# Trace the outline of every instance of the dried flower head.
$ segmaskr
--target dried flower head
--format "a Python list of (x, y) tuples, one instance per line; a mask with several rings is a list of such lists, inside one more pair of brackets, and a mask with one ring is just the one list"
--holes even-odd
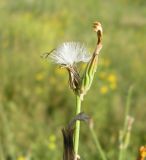
[(58, 64), (67, 66), (70, 65), (72, 66), (74, 63), (83, 62), (87, 62), (89, 61), (91, 57), (88, 53), (84, 45), (77, 42), (66, 42), (62, 44), (52, 51), (52, 52), (49, 56), (53, 61), (54, 62)]

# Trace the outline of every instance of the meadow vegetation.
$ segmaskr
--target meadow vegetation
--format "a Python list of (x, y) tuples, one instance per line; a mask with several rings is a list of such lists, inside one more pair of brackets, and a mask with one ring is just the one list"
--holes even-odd
[[(109, 1), (89, 0), (84, 1), (46, 0), (39, 1), (31, 0), (1, 0), (0, 3), (0, 159), (3, 160), (10, 158), (14, 160), (25, 160), (25, 158), (30, 156), (30, 159), (41, 160), (51, 159), (56, 160), (62, 159), (62, 137), (61, 130), (75, 114), (74, 95), (68, 88), (68, 76), (64, 70), (41, 58), (40, 55), (51, 50), (62, 42), (69, 41), (78, 41), (84, 43), (92, 54), (95, 46), (96, 38), (91, 26), (92, 22), (97, 20), (101, 22), (104, 30), (103, 44), (103, 48), (100, 55), (98, 68), (94, 80), (93, 84), (84, 101), (82, 111), (87, 112), (94, 120), (96, 133), (109, 159), (117, 159), (119, 152), (119, 131), (123, 127), (126, 102), (128, 90), (132, 85), (134, 87), (131, 102), (130, 115), (134, 117), (135, 121), (133, 125), (130, 144), (127, 151), (127, 155), (126, 159), (136, 159), (139, 146), (146, 144), (146, 101), (145, 97), (146, 87), (146, 62), (146, 13), (146, 0), (113, 0)], [(100, 159), (93, 141), (86, 125), (82, 125), (81, 129), (80, 150), (83, 159)]]

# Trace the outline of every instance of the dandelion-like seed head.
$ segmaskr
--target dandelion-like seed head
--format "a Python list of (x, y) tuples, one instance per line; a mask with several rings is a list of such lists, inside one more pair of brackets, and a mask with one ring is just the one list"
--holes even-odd
[[(70, 87), (74, 92), (75, 94), (80, 96), (81, 99), (83, 99), (83, 96), (86, 94), (90, 87), (93, 80), (94, 75), (96, 71), (97, 66), (98, 58), (99, 53), (102, 47), (102, 28), (100, 23), (99, 22), (95, 22), (93, 26), (94, 28), (94, 30), (97, 34), (97, 42), (95, 50), (92, 55), (90, 55), (83, 43), (82, 44), (78, 42), (65, 42), (60, 45), (59, 46), (43, 56), (47, 57), (53, 61), (54, 63), (58, 64), (67, 70), (69, 77), (69, 83)], [(88, 63), (84, 72), (83, 75), (80, 75), (76, 64), (78, 63), (81, 62)], [(107, 92), (107, 88), (106, 90), (103, 92)]]
[(52, 60), (54, 62), (61, 65), (71, 65), (71, 67), (74, 63), (83, 62), (87, 62), (89, 61), (91, 57), (88, 52), (84, 45), (77, 42), (66, 42), (62, 44), (57, 47), (49, 56)]

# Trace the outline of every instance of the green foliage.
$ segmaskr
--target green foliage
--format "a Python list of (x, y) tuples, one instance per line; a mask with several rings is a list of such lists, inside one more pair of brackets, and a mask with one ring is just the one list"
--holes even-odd
[[(144, 123), (146, 119), (145, 115), (146, 111), (145, 90), (146, 90), (145, 65), (146, 19), (146, 12), (144, 4), (146, 0), (140, 1), (123, 0), (117, 1), (100, 1), (94, 0), (78, 1), (52, 0), (54, 1), (45, 0), (41, 1), (27, 0), (1, 0), (0, 3), (0, 66), (0, 159), (5, 160), (9, 156), (15, 159), (23, 160), (25, 156), (29, 156), (33, 159), (37, 160), (42, 159), (62, 159), (62, 141), (61, 128), (73, 117), (75, 108), (73, 101), (75, 100), (73, 95), (68, 88), (68, 78), (65, 70), (54, 67), (46, 60), (42, 60), (39, 56), (43, 53), (49, 51), (62, 42), (67, 41), (80, 41), (86, 44), (92, 53), (96, 42), (96, 38), (91, 25), (93, 21), (98, 20), (102, 23), (104, 34), (103, 41), (102, 58), (99, 57), (99, 65), (91, 88), (82, 106), (82, 110), (90, 114), (95, 122), (95, 128), (102, 145), (109, 159), (117, 159), (119, 146), (118, 141), (118, 134), (124, 120), (124, 113), (128, 88), (134, 84), (134, 91), (131, 104), (131, 114), (136, 119), (132, 130), (131, 141), (128, 150), (127, 159), (135, 159), (137, 152), (137, 148), (146, 141), (145, 127)], [(83, 126), (81, 129), (81, 135), (80, 153), (83, 159), (95, 159), (99, 158), (96, 149), (88, 132), (88, 128)]]

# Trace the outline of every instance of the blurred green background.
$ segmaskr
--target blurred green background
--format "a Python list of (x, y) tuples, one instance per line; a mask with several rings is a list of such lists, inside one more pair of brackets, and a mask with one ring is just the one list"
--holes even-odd
[[(127, 159), (136, 159), (139, 146), (146, 144), (146, 130), (145, 126), (146, 116), (146, 74), (146, 0), (107, 0), (103, 1), (95, 0), (76, 0), (72, 1), (62, 0), (0, 0), (0, 159), (3, 160), (9, 159), (24, 160), (30, 155), (30, 159), (41, 160), (51, 159), (56, 160), (62, 159), (62, 154), (63, 150), (62, 143), (62, 135), (61, 130), (75, 114), (75, 97), (68, 85), (68, 76), (65, 70), (61, 69), (47, 60), (41, 59), (40, 55), (45, 52), (49, 51), (63, 42), (68, 41), (79, 41), (85, 43), (91, 54), (94, 49), (96, 41), (96, 36), (92, 29), (92, 22), (97, 20), (102, 23), (104, 31), (103, 44), (103, 48), (100, 55), (99, 63), (92, 87), (86, 96), (84, 101), (82, 110), (87, 113), (94, 119), (96, 132), (109, 159), (117, 159), (119, 146), (118, 139), (119, 135), (119, 131), (122, 127), (124, 122), (124, 114), (128, 90), (131, 85), (134, 85), (130, 113), (135, 119), (132, 131), (131, 143), (128, 149), (128, 153)], [(87, 126), (84, 123), (81, 128), (80, 153), (82, 159), (91, 160), (100, 159), (97, 151)]]

